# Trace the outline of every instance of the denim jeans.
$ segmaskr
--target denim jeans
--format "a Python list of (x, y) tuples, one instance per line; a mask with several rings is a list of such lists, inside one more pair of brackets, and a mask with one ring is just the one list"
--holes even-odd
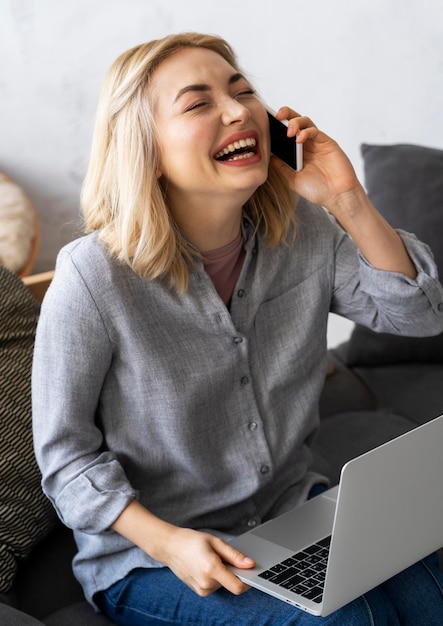
[(251, 589), (238, 597), (221, 588), (206, 598), (201, 598), (176, 577), (168, 568), (154, 569), (137, 569), (105, 591), (96, 594), (95, 600), (105, 614), (117, 624), (128, 626), (164, 626), (168, 625), (209, 626), (327, 626), (437, 626), (443, 625), (443, 594), (442, 589), (443, 577), (440, 573), (438, 556), (434, 554), (407, 569), (376, 588), (325, 618), (313, 616), (257, 590)]

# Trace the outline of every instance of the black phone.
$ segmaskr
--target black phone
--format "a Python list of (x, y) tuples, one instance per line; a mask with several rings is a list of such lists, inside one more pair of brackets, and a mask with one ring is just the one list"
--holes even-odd
[(287, 125), (279, 120), (268, 110), (268, 115), (270, 128), (271, 146), (271, 152), (282, 160), (294, 170), (299, 172), (303, 167), (303, 145), (296, 143), (295, 138), (291, 138), (287, 137)]

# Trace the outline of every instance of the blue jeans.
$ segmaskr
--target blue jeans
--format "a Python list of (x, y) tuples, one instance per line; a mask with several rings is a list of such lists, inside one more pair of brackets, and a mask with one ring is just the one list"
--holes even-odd
[(199, 597), (167, 568), (155, 569), (137, 569), (105, 591), (96, 594), (95, 600), (105, 614), (118, 625), (131, 626), (164, 626), (169, 625), (210, 626), (323, 626), (441, 626), (443, 622), (443, 594), (442, 589), (443, 577), (439, 570), (438, 556), (434, 554), (407, 569), (376, 588), (325, 618), (313, 616), (257, 590), (251, 589), (238, 597), (221, 588), (206, 598)]

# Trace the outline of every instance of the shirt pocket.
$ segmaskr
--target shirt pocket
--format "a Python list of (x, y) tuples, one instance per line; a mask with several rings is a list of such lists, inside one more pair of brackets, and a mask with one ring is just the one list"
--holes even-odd
[(303, 280), (277, 296), (264, 302), (258, 310), (255, 322), (255, 339), (258, 361), (266, 378), (265, 386), (284, 385), (285, 381), (309, 375), (313, 368), (324, 364), (326, 357), (326, 342), (327, 324), (331, 295), (331, 273), (325, 264)]

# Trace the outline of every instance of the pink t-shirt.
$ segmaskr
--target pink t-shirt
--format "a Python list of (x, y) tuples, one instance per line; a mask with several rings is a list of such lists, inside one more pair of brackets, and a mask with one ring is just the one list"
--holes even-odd
[(244, 261), (245, 255), (245, 250), (243, 246), (243, 238), (240, 232), (237, 238), (227, 245), (212, 251), (204, 253), (203, 258), (204, 266), (206, 271), (212, 280), (217, 291), (224, 303), (228, 307)]

